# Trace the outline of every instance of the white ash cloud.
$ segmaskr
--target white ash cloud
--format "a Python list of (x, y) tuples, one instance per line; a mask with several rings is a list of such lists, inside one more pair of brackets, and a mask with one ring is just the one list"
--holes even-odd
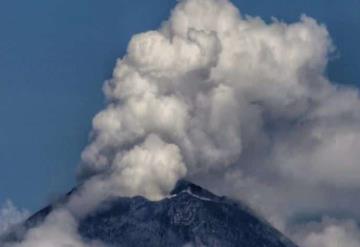
[[(104, 91), (108, 104), (93, 120), (92, 140), (82, 154), (83, 163), (80, 168), (83, 186), (71, 199), (66, 208), (76, 218), (96, 208), (99, 203), (110, 196), (126, 196), (141, 195), (153, 200), (158, 200), (167, 195), (179, 179), (186, 177), (211, 189), (247, 201), (280, 228), (288, 225), (291, 217), (300, 213), (342, 210), (351, 213), (357, 211), (346, 196), (360, 193), (360, 164), (360, 102), (358, 89), (332, 84), (324, 73), (328, 60), (328, 56), (334, 49), (326, 27), (310, 17), (302, 16), (298, 22), (289, 24), (274, 19), (270, 24), (257, 17), (244, 16), (227, 0), (183, 0), (178, 3), (168, 20), (157, 30), (134, 35), (129, 44), (126, 55), (118, 60), (112, 78), (105, 83)], [(317, 235), (310, 235), (304, 246), (311, 247), (327, 238), (327, 226)], [(338, 239), (350, 237), (342, 234)]]
[(76, 215), (81, 216), (96, 208), (99, 203), (107, 198), (117, 196), (133, 196), (142, 195), (152, 200), (161, 200), (174, 186), (174, 184), (178, 179), (186, 174), (186, 168), (183, 163), (179, 148), (175, 145), (166, 143), (155, 135), (149, 135), (141, 145), (136, 145), (129, 151), (122, 153), (118, 153), (114, 160), (113, 165), (107, 173), (108, 174), (95, 176), (86, 181), (84, 186), (76, 193), (71, 198), (67, 206)]
[[(300, 195), (301, 200), (306, 198), (307, 189), (314, 198), (327, 190), (357, 190), (360, 186), (358, 178), (360, 174), (359, 157), (360, 100), (357, 89), (333, 84), (326, 77), (324, 73), (328, 60), (328, 56), (334, 49), (326, 27), (308, 16), (302, 16), (299, 22), (288, 24), (274, 19), (271, 23), (264, 22), (261, 18), (244, 16), (229, 2), (224, 0), (187, 0), (179, 2), (168, 20), (163, 23), (160, 29), (135, 35), (129, 43), (127, 54), (118, 61), (111, 79), (104, 84), (104, 91), (109, 105), (93, 119), (93, 140), (82, 153), (83, 163), (80, 174), (84, 177), (95, 174), (113, 185), (118, 184), (120, 193), (138, 193), (149, 198), (160, 198), (158, 191), (165, 195), (180, 177), (190, 177), (208, 185), (210, 189), (222, 187), (224, 192), (237, 197), (238, 189), (231, 183), (242, 183), (243, 191), (257, 189), (258, 201), (264, 201), (269, 209), (277, 210), (276, 203), (283, 204), (284, 212), (302, 210), (293, 203), (287, 208), (286, 201), (291, 200), (295, 192)], [(156, 135), (162, 142), (176, 146), (183, 162), (176, 162), (176, 168), (169, 166), (174, 173), (169, 183), (166, 169), (160, 169), (155, 180), (146, 162), (133, 164), (149, 186), (158, 188), (151, 191), (144, 191), (137, 185), (125, 187), (117, 182), (125, 175), (116, 169), (121, 161), (134, 146), (141, 145), (151, 135)], [(304, 207), (324, 207), (327, 202), (311, 198)], [(264, 194), (270, 190), (277, 195), (277, 202)], [(161, 178), (167, 179), (165, 188)], [(289, 188), (290, 192), (284, 191), (283, 186)], [(251, 182), (239, 182), (238, 179)]]

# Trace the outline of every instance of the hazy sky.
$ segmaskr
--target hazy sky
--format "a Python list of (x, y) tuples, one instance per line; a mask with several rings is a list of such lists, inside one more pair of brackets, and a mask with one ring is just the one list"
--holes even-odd
[[(74, 183), (74, 174), (80, 158), (80, 153), (87, 142), (92, 116), (103, 107), (103, 97), (101, 89), (104, 80), (110, 77), (116, 58), (124, 54), (128, 41), (133, 34), (158, 27), (161, 21), (166, 19), (176, 1), (164, 0), (122, 0), (96, 1), (88, 0), (70, 1), (56, 0), (52, 1), (42, 0), (29, 1), (9, 0), (1, 0), (0, 5), (0, 170), (0, 205), (7, 197), (14, 201), (16, 205), (34, 210), (45, 204), (48, 199), (71, 188)], [(337, 50), (328, 69), (330, 80), (345, 83), (360, 83), (359, 58), (358, 45), (360, 41), (360, 0), (333, 1), (329, 0), (307, 1), (263, 1), (243, 0), (234, 2), (243, 14), (258, 15), (268, 20), (272, 16), (288, 21), (296, 21), (303, 12), (327, 25)]]

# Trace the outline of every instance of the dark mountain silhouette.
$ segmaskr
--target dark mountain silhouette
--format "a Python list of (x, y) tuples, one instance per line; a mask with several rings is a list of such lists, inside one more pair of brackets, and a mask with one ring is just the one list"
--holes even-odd
[[(256, 216), (256, 214), (243, 204), (224, 197), (219, 197), (196, 185), (185, 181), (180, 181), (172, 192), (170, 196), (160, 201), (150, 201), (140, 196), (131, 198), (118, 198), (110, 200), (102, 205), (102, 207), (79, 222), (79, 234), (86, 240), (99, 240), (112, 247), (173, 246), (185, 246), (256, 247), (297, 247), (293, 243), (265, 221)], [(20, 240), (26, 230), (39, 224), (52, 210), (54, 206), (48, 206), (28, 219), (19, 230), (9, 235), (7, 239)]]

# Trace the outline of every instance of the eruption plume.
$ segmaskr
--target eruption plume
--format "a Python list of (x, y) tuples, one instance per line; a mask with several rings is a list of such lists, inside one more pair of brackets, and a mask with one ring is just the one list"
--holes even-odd
[[(353, 88), (331, 83), (324, 74), (329, 54), (334, 49), (325, 26), (306, 16), (302, 16), (299, 22), (288, 24), (275, 19), (270, 24), (257, 17), (244, 16), (227, 0), (185, 0), (179, 2), (168, 20), (157, 30), (134, 35), (128, 46), (127, 53), (117, 61), (112, 78), (105, 83), (103, 88), (107, 101), (107, 106), (93, 118), (92, 140), (82, 153), (82, 162), (79, 172), (82, 185), (63, 209), (74, 226), (74, 222), (96, 208), (103, 201), (112, 196), (128, 196), (141, 195), (151, 200), (158, 200), (167, 196), (179, 179), (186, 177), (215, 191), (247, 201), (281, 229), (286, 231), (292, 217), (298, 213), (305, 213), (310, 210), (330, 212), (337, 209), (356, 214), (355, 209), (345, 195), (360, 194), (360, 151), (360, 102), (358, 90)], [(327, 238), (315, 237), (309, 243), (319, 243)], [(44, 224), (50, 224), (58, 219), (55, 214)], [(32, 240), (35, 233), (30, 233), (28, 239)]]

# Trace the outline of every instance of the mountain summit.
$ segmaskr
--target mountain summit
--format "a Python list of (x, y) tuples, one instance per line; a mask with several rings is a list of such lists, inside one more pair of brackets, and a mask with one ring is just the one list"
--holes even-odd
[[(219, 197), (196, 185), (186, 181), (179, 181), (169, 196), (159, 201), (150, 201), (140, 196), (131, 198), (122, 197), (113, 199), (107, 202), (99, 209), (80, 221), (78, 231), (85, 240), (99, 240), (112, 247), (129, 247), (192, 246), (250, 247), (297, 247), (293, 243), (266, 222), (260, 219), (249, 209), (241, 203), (224, 197)], [(25, 223), (26, 228), (30, 228), (41, 222), (52, 209), (51, 205), (28, 219)]]

